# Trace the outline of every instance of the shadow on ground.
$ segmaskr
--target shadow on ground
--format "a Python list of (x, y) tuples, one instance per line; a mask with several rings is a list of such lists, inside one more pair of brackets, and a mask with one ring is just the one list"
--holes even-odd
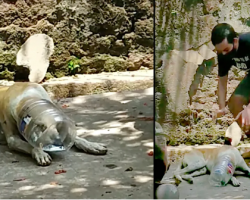
[[(30, 156), (9, 151), (8, 146), (0, 145), (1, 162), (0, 198), (69, 198), (106, 198), (115, 198), (134, 199), (136, 198), (153, 199), (153, 157), (146, 153), (153, 148), (153, 88), (144, 90), (131, 92), (117, 93), (111, 93), (83, 96), (60, 100), (59, 105), (69, 106), (63, 110), (76, 122), (79, 136), (83, 137), (90, 141), (99, 142), (107, 144), (109, 150), (106, 156), (96, 156), (83, 153), (73, 148), (69, 152), (62, 154), (52, 154), (53, 162), (49, 167), (38, 167)], [(65, 169), (67, 173), (55, 174), (55, 170)]]

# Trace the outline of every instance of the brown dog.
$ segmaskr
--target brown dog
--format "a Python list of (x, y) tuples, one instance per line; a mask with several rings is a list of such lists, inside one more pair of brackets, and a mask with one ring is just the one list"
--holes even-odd
[[(0, 123), (8, 145), (10, 149), (29, 154), (36, 160), (39, 165), (49, 165), (51, 162), (51, 158), (49, 154), (45, 152), (40, 148), (35, 148), (26, 141), (22, 140), (20, 133), (17, 128), (18, 114), (26, 101), (32, 98), (40, 99), (44, 99), (52, 102), (52, 101), (46, 91), (41, 85), (34, 83), (27, 83), (19, 82), (9, 87), (4, 87), (0, 88)], [(90, 142), (80, 137), (76, 137), (74, 145), (85, 152), (92, 154), (106, 154), (107, 148), (103, 144)]]
[[(190, 152), (184, 155), (184, 157), (181, 163), (178, 167), (174, 173), (174, 176), (180, 181), (182, 181), (182, 179), (186, 180), (192, 183), (193, 181), (193, 177), (205, 174), (206, 174), (208, 170), (210, 173), (218, 157), (224, 155), (231, 155), (233, 158), (236, 165), (235, 171), (236, 170), (238, 170), (245, 173), (246, 175), (250, 175), (250, 169), (245, 162), (238, 149), (232, 146), (226, 145), (221, 147), (210, 149), (195, 149), (195, 148)], [(233, 186), (240, 186), (240, 182), (233, 176), (231, 180)], [(250, 154), (246, 154), (245, 157), (249, 155)]]

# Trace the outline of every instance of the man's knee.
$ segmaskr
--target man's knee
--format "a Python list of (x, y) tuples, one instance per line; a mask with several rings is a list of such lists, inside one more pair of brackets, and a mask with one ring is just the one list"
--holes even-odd
[(239, 95), (234, 95), (229, 99), (228, 103), (228, 107), (230, 111), (233, 115), (235, 118), (238, 114), (238, 113), (242, 111), (243, 109), (243, 105), (247, 105), (247, 101), (243, 96)]

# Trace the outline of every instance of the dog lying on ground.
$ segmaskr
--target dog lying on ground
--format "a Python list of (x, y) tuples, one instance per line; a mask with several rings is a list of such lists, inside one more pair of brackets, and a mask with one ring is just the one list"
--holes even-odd
[[(40, 99), (44, 99), (52, 102), (48, 94), (44, 88), (40, 85), (35, 83), (23, 82), (19, 82), (9, 87), (4, 87), (0, 88), (0, 123), (7, 143), (10, 149), (13, 150), (29, 154), (37, 161), (38, 165), (49, 165), (52, 159), (49, 154), (43, 151), (42, 148), (35, 148), (28, 143), (28, 142), (23, 140), (19, 131), (17, 127), (18, 114), (21, 108), (22, 108), (26, 101), (32, 98)], [(90, 142), (80, 137), (76, 137), (74, 144), (78, 149), (82, 150), (87, 153), (99, 155), (106, 154), (107, 148), (103, 144)], [(46, 123), (44, 118), (41, 123)]]
[[(226, 145), (221, 147), (212, 149), (194, 149), (190, 152), (184, 155), (184, 158), (183, 158), (181, 163), (180, 164), (174, 172), (174, 177), (180, 181), (183, 179), (191, 183), (193, 183), (193, 177), (203, 175), (207, 173), (208, 172), (206, 171), (211, 172), (216, 160), (219, 156), (229, 154), (233, 156), (234, 157), (236, 166), (235, 171), (238, 170), (245, 173), (246, 175), (250, 175), (250, 169), (245, 162), (238, 149), (232, 146)], [(240, 186), (240, 182), (233, 176), (231, 180), (233, 186)]]

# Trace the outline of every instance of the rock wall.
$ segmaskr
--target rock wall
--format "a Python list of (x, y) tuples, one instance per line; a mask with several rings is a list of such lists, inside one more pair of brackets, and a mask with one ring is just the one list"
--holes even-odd
[[(210, 41), (212, 28), (218, 23), (222, 22), (226, 22), (232, 25), (237, 32), (245, 32), (250, 31), (250, 2), (246, 0), (223, 0), (219, 1), (213, 0), (186, 0), (180, 1), (176, 0), (172, 1), (162, 0), (156, 2), (156, 59), (157, 67), (156, 72), (157, 76), (157, 101), (162, 96), (161, 93), (162, 88), (160, 84), (162, 80), (166, 89), (167, 97), (167, 112), (165, 118), (164, 131), (168, 133), (170, 138), (170, 145), (187, 144), (198, 144), (223, 143), (223, 139), (227, 128), (233, 121), (231, 113), (217, 120), (217, 123), (213, 123), (212, 118), (213, 111), (217, 108), (217, 73), (218, 69), (215, 51), (213, 46)], [(244, 76), (245, 73), (235, 68), (233, 68), (229, 74), (229, 78), (227, 100)]]
[(27, 79), (28, 74), (28, 70), (22, 67), (16, 66), (16, 54), (24, 42), (32, 35), (36, 33), (44, 33), (53, 38), (55, 46), (54, 52), (50, 60), (50, 64), (46, 77), (60, 77), (71, 74), (73, 68), (75, 73), (94, 73), (133, 70), (137, 70), (141, 67), (153, 68), (153, 0), (0, 0), (0, 79), (16, 80)]

